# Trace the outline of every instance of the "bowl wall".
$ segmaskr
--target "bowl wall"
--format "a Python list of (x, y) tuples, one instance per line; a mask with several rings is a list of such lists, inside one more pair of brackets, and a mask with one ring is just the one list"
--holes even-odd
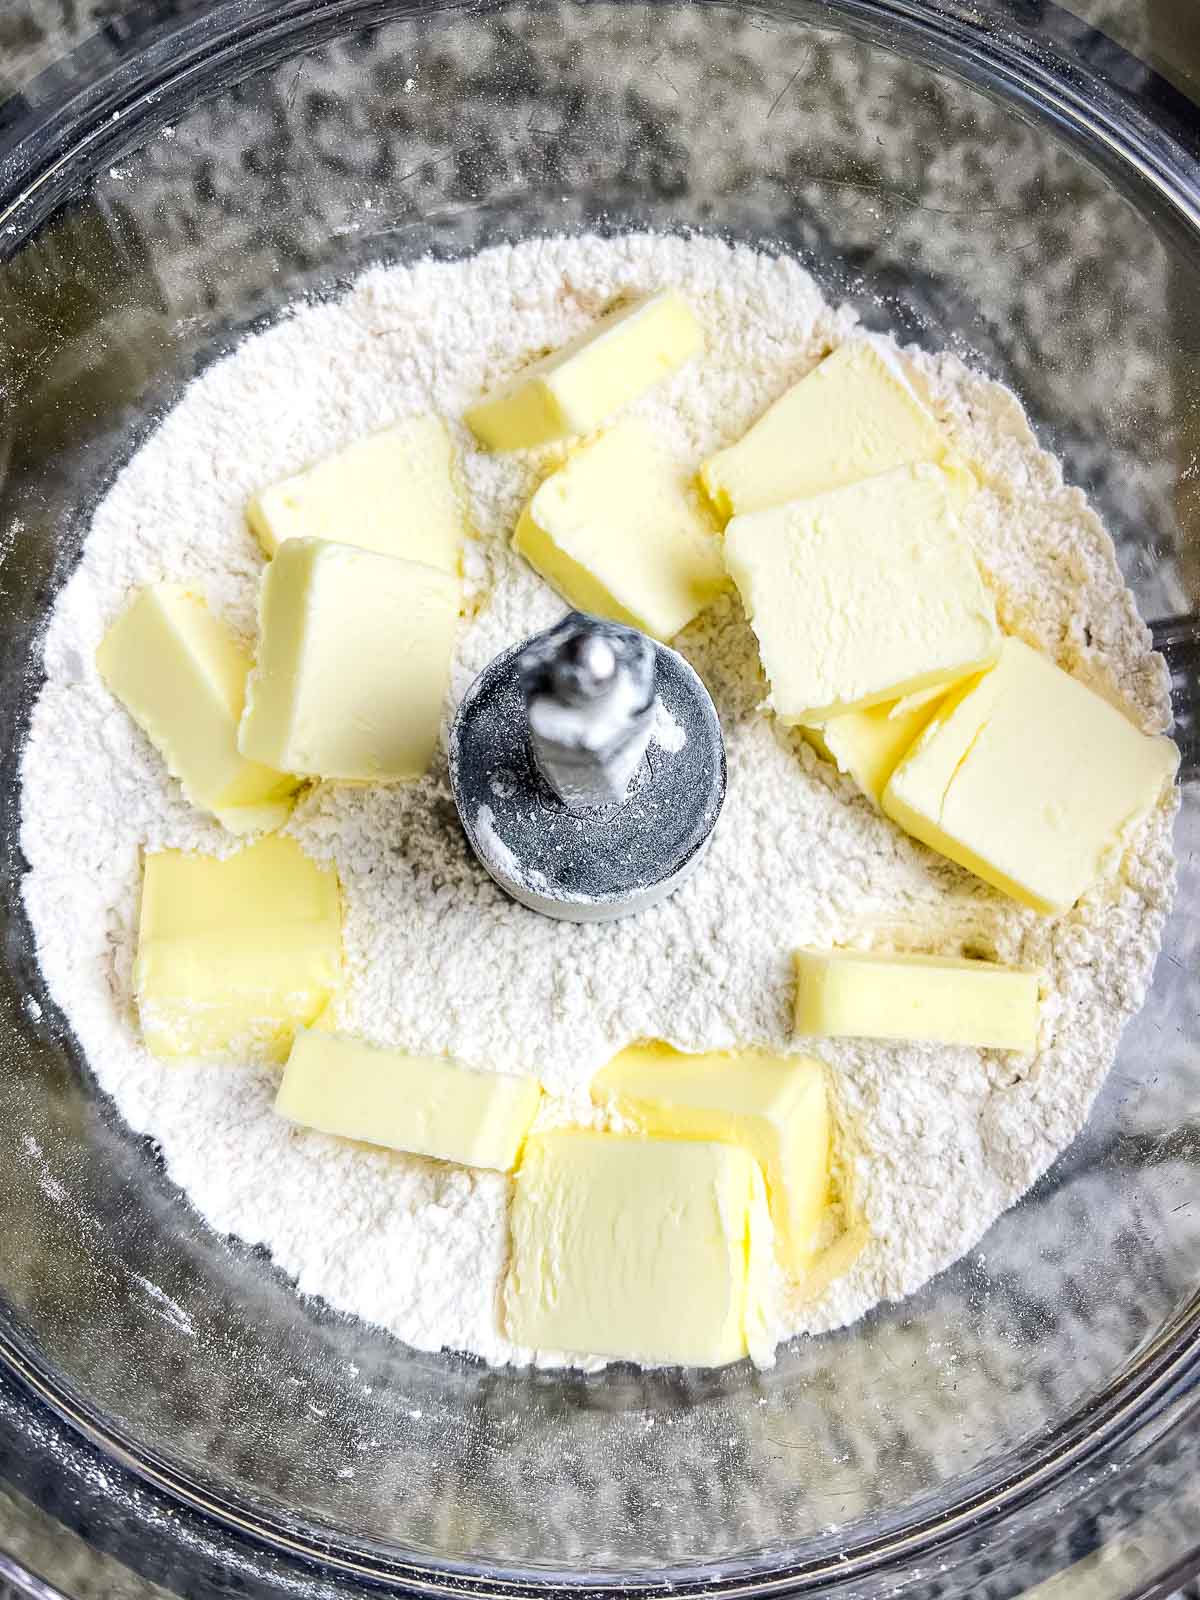
[[(1179, 893), (1154, 985), (1085, 1133), (977, 1250), (914, 1297), (843, 1333), (793, 1345), (770, 1373), (528, 1375), (418, 1353), (297, 1297), (261, 1253), (211, 1234), (93, 1086), (69, 1028), (42, 983), (20, 896), (18, 751), (39, 678), (38, 633), (111, 476), (197, 370), (302, 293), (329, 292), (368, 262), (455, 255), (536, 233), (645, 227), (706, 230), (798, 255), (830, 292), (921, 345), (954, 348), (1021, 393), (1040, 436), (1105, 515), (1145, 618), (1183, 619), (1200, 611), (1200, 517), (1195, 474), (1200, 388), (1200, 257), (1177, 152), (1136, 126), (1122, 146), (1052, 100), (1030, 55), (1019, 95), (1002, 51), (973, 58), (932, 10), (797, 4), (748, 7), (573, 4), (498, 10), (362, 6), (218, 8), (7, 156), (0, 175), (19, 203), (1, 218), (0, 323), (6, 372), (0, 496), (4, 961), (0, 977), (0, 1347), (27, 1379), (175, 1492), (258, 1532), (383, 1572), (425, 1570), (429, 1581), (675, 1580), (703, 1585), (893, 1563), (1112, 1455), (1122, 1432), (1192, 1381), (1200, 1274), (1200, 1208), (1195, 1201), (1200, 1042), (1200, 794), (1192, 776), (1178, 823)], [(1182, 630), (1178, 711), (1188, 739), (1196, 707)]]

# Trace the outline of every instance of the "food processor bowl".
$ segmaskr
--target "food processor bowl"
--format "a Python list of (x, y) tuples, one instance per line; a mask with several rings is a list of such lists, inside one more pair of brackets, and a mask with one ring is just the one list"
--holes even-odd
[[(72, 1593), (139, 1593), (341, 1595), (371, 1585), (437, 1594), (538, 1595), (581, 1587), (626, 1593), (1016, 1594), (1087, 1555), (1090, 1597), (1148, 1592), (1200, 1550), (1200, 786), (1197, 782), (1196, 616), (1200, 603), (1200, 148), (1182, 96), (1056, 7), (899, 0), (757, 0), (739, 5), (615, 3), (175, 2), (137, 8), (23, 87), (0, 114), (0, 629), (4, 958), (0, 971), (0, 1478), (0, 1528), (25, 1528), (25, 1560)], [(40, 971), (20, 893), (19, 758), (40, 675), (40, 632), (106, 486), (194, 374), (303, 295), (333, 293), (367, 263), (461, 254), (535, 234), (639, 228), (704, 231), (794, 255), (869, 324), (963, 356), (1022, 395), (1039, 436), (1106, 518), (1140, 607), (1170, 654), (1183, 767), (1177, 899), (1153, 982), (1085, 1132), (968, 1256), (903, 1303), (882, 1305), (852, 1329), (787, 1345), (773, 1370), (512, 1372), (451, 1354), (422, 1354), (296, 1293), (261, 1251), (211, 1232), (101, 1093)]]

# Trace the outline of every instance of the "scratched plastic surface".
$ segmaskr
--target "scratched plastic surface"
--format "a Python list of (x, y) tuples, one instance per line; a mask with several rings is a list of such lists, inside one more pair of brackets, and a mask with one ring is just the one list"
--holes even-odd
[[(1192, 1414), (1196, 1363), (1200, 798), (1192, 777), (1179, 824), (1180, 893), (1153, 989), (1085, 1135), (978, 1250), (915, 1297), (842, 1334), (794, 1345), (771, 1373), (524, 1375), (412, 1352), (298, 1297), (261, 1254), (208, 1232), (101, 1097), (41, 979), (18, 897), (16, 760), (37, 677), (37, 628), (76, 558), (89, 507), (162, 407), (249, 324), (377, 259), (449, 254), (553, 229), (702, 227), (800, 254), (831, 290), (918, 341), (959, 348), (1023, 393), (1042, 436), (1104, 510), (1146, 618), (1172, 625), (1182, 728), (1194, 727), (1194, 615), (1200, 595), (1200, 508), (1194, 483), (1200, 342), (1194, 163), (1092, 91), (1088, 117), (1111, 116), (1125, 144), (1044, 115), (1054, 30), (1024, 52), (1008, 33), (966, 35), (934, 7), (907, 32), (893, 6), (587, 6), (495, 11), (341, 5), (214, 8), (170, 38), (117, 31), (78, 67), (84, 79), (118, 73), (54, 121), (48, 111), (70, 73), (28, 90), (39, 134), (1, 156), (0, 323), (5, 399), (0, 435), (4, 955), (0, 982), (0, 1351), (0, 1475), (94, 1544), (181, 1593), (351, 1593), (354, 1569), (392, 1581), (461, 1586), (820, 1587), (823, 1594), (1014, 1592), (1152, 1515), (1164, 1564), (1185, 1557), (1199, 1521)], [(75, 1420), (62, 1426), (29, 1397), (32, 1383)]]

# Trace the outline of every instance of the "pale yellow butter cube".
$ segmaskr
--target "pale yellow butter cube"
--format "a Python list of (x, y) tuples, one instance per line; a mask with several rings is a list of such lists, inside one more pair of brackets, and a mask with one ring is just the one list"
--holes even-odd
[(513, 545), (574, 607), (634, 626), (663, 640), (671, 638), (709, 604), (727, 584), (720, 539), (709, 515), (678, 465), (659, 451), (647, 426), (631, 421), (615, 427), (577, 451), (537, 489), (519, 522)]
[(1022, 902), (1044, 912), (1064, 912), (1118, 861), (1131, 827), (1158, 801), (1178, 766), (1178, 750), (1170, 739), (1143, 735), (1121, 712), (1019, 639), (1006, 638), (997, 665), (948, 697), (892, 775), (881, 799), (885, 813), (920, 840)]
[(871, 1241), (870, 1227), (860, 1218), (854, 1216), (819, 1254), (798, 1285), (801, 1303), (812, 1303), (819, 1299), (833, 1283), (851, 1271)]
[(762, 510), (849, 484), (904, 465), (945, 460), (949, 445), (938, 423), (916, 395), (896, 359), (865, 338), (845, 342), (772, 405), (739, 442), (715, 454), (702, 468), (702, 482), (722, 518)]
[(286, 539), (301, 537), (322, 538), (425, 564), (453, 574), (460, 571), (466, 519), (457, 481), (453, 448), (446, 426), (435, 416), (415, 417), (355, 442), (339, 452), (260, 492), (247, 506), (247, 520), (270, 558)]
[(801, 728), (802, 735), (825, 758), (854, 780), (862, 791), (878, 804), (887, 781), (898, 762), (933, 715), (937, 704), (946, 692), (942, 685), (933, 690), (901, 700), (844, 713), (818, 726)]
[(443, 1058), (414, 1056), (338, 1034), (316, 1031), (297, 1033), (276, 1098), (275, 1111), (292, 1122), (332, 1135), (474, 1167), (506, 1171), (514, 1166), (538, 1107), (541, 1086), (533, 1079), (473, 1070)]
[(160, 1057), (272, 1062), (285, 1060), (296, 1030), (314, 1021), (341, 984), (341, 922), (337, 873), (312, 861), (294, 840), (276, 834), (224, 860), (176, 851), (150, 853), (145, 859), (134, 984), (146, 1047)]
[(204, 601), (178, 585), (160, 584), (143, 588), (106, 634), (96, 654), (97, 667), (106, 684), (158, 750), (192, 806), (212, 813), (233, 833), (269, 831), (287, 820), (300, 779), (243, 757), (237, 747), (237, 731), (243, 709), (250, 657), (226, 626), (210, 613)]
[(962, 526), (961, 513), (975, 487), (973, 478), (961, 470), (923, 464), (904, 467), (844, 488), (731, 520), (725, 535), (726, 560), (756, 634), (776, 714), (785, 722), (810, 724), (940, 684), (948, 684), (994, 661), (1000, 642), (995, 612)]
[(906, 718), (912, 713), (943, 699), (947, 691), (945, 685), (940, 684), (907, 695), (892, 704), (888, 712), (889, 717), (896, 720)]
[(797, 951), (795, 960), (797, 982), (795, 1016), (796, 1032), (806, 1036), (848, 1036), (918, 1040), (1031, 1052), (1037, 1043), (1039, 1004), (1039, 974), (986, 961), (913, 954), (843, 951)]
[(587, 1352), (649, 1364), (719, 1366), (751, 1354), (768, 1357), (767, 1317), (772, 1233), (760, 1168), (747, 1151), (730, 1144), (617, 1137), (580, 1130), (531, 1135), (518, 1170), (512, 1206), (510, 1263), (504, 1298), (506, 1332), (515, 1343), (541, 1350)]
[(530, 366), (467, 411), (464, 420), (482, 444), (494, 450), (515, 450), (593, 431), (613, 413), (680, 366), (703, 345), (700, 327), (685, 299), (669, 289), (609, 312), (584, 334)]
[(244, 755), (320, 778), (371, 781), (418, 778), (426, 772), (437, 745), (460, 602), (459, 579), (431, 567), (324, 540), (288, 539), (265, 571), (260, 597), (260, 643), (238, 742)]
[(593, 1101), (612, 1106), (625, 1123), (648, 1135), (732, 1142), (744, 1147), (756, 1158), (764, 1174), (779, 1259), (789, 1271), (800, 1276), (811, 1267), (821, 1246), (821, 1231), (829, 1210), (831, 1125), (823, 1065), (806, 1057), (779, 1057), (762, 1051), (684, 1054), (660, 1042), (631, 1046), (614, 1058), (591, 1083)]

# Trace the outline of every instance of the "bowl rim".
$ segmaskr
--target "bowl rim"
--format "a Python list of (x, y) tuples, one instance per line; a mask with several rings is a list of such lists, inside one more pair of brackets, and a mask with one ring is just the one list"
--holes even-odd
[[(227, 1499), (94, 1413), (51, 1374), (5, 1319), (0, 1316), (0, 1365), (71, 1430), (141, 1482), (240, 1537), (353, 1578), (402, 1585), (405, 1592), (425, 1596), (473, 1596), (489, 1600), (544, 1600), (548, 1592), (619, 1593), (637, 1600), (713, 1596), (751, 1598), (834, 1591), (830, 1586), (893, 1574), (966, 1536), (1000, 1531), (1004, 1519), (1078, 1477), (1110, 1451), (1143, 1437), (1148, 1445), (1178, 1421), (1193, 1420), (1200, 1405), (1200, 1291), (1187, 1302), (1171, 1326), (1141, 1350), (1111, 1392), (1079, 1408), (1066, 1419), (1014, 1453), (1033, 1456), (1032, 1464), (1012, 1466), (946, 1511), (927, 1514), (894, 1531), (877, 1534), (844, 1551), (789, 1562), (775, 1558), (761, 1563), (752, 1553), (716, 1562), (700, 1560), (620, 1573), (491, 1563), (485, 1571), (473, 1563), (394, 1554), (376, 1542), (347, 1540), (330, 1526), (244, 1504), (237, 1494)], [(1200, 1568), (1200, 1546), (1184, 1556)]]

